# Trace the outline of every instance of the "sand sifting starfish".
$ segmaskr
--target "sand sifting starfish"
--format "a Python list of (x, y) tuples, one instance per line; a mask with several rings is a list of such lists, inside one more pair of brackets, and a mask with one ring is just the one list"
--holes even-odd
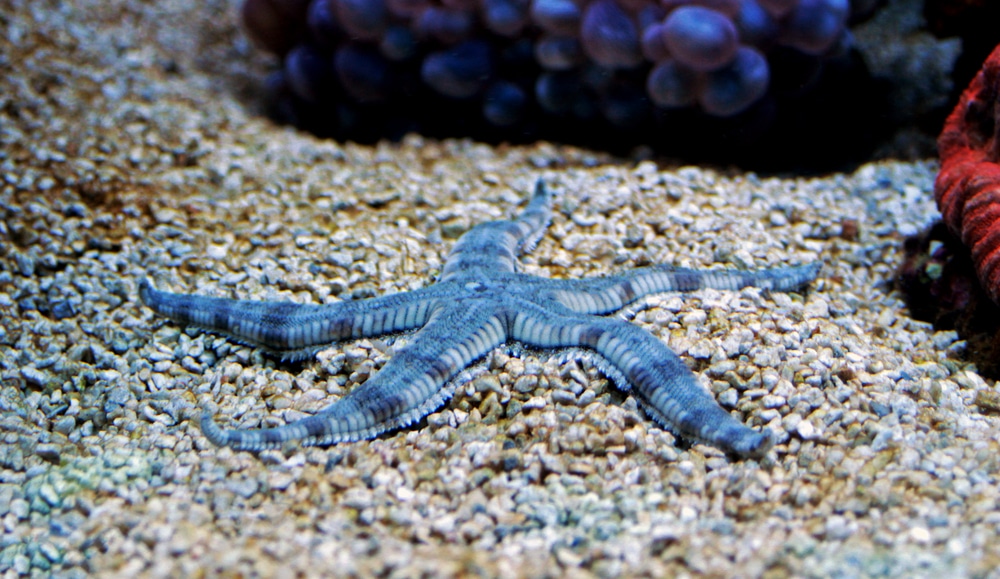
[(290, 358), (306, 357), (328, 343), (417, 330), (407, 343), (377, 374), (317, 414), (276, 428), (221, 430), (207, 412), (202, 418), (202, 430), (213, 443), (241, 450), (276, 448), (290, 442), (319, 445), (372, 438), (387, 430), (408, 426), (442, 406), (454, 393), (457, 374), (505, 342), (518, 342), (532, 348), (586, 348), (603, 359), (599, 367), (624, 390), (630, 391), (654, 421), (684, 438), (705, 442), (740, 457), (762, 457), (774, 442), (769, 430), (754, 431), (723, 410), (679, 357), (653, 335), (620, 318), (602, 317), (650, 294), (711, 288), (730, 291), (751, 286), (777, 291), (796, 291), (815, 279), (820, 264), (752, 271), (683, 269), (665, 265), (637, 268), (617, 275), (579, 280), (549, 279), (518, 272), (517, 253), (530, 251), (544, 232), (550, 218), (550, 196), (540, 179), (532, 199), (518, 219), (487, 222), (474, 227), (455, 243), (437, 283), (418, 290), (362, 300), (321, 305), (233, 300), (162, 292), (142, 280), (139, 295), (149, 308), (182, 324), (199, 327)]

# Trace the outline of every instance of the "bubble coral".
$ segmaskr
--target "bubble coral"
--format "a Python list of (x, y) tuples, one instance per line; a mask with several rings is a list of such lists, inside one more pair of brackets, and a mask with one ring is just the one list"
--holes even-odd
[(1000, 46), (997, 46), (986, 60), (981, 70), (963, 93), (957, 106), (948, 117), (938, 141), (941, 168), (935, 183), (935, 197), (945, 223), (971, 251), (974, 265), (983, 288), (994, 302), (1000, 303), (1000, 163), (1000, 144), (997, 121), (1000, 116)]
[(334, 114), (340, 124), (365, 113), (363, 104), (391, 102), (394, 113), (407, 108), (420, 117), (419, 105), (438, 98), (455, 119), (468, 112), (486, 124), (525, 132), (548, 118), (565, 119), (568, 124), (594, 120), (620, 129), (677, 126), (663, 120), (675, 111), (692, 112), (710, 118), (733, 118), (759, 104), (773, 87), (775, 76), (793, 70), (785, 86), (803, 85), (789, 61), (801, 68), (818, 71), (829, 54), (843, 54), (849, 41), (850, 0), (245, 0), (242, 17), (254, 43), (284, 59), (282, 69), (273, 85), (301, 109)]

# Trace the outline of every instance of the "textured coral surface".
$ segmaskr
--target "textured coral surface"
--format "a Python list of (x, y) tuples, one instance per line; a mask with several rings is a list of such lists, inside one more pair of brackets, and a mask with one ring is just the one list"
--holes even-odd
[(981, 282), (992, 299), (1000, 304), (1000, 163), (1000, 144), (998, 138), (1000, 103), (1000, 45), (987, 58), (982, 69), (962, 95), (958, 104), (947, 120), (938, 142), (941, 167), (935, 186), (935, 196), (945, 222), (971, 250), (973, 260)]
[[(281, 58), (281, 69), (269, 81), (277, 117), (322, 135), (358, 139), (392, 136), (410, 131), (520, 141), (540, 136), (549, 139), (564, 137), (605, 147), (615, 138), (632, 145), (674, 143), (689, 150), (727, 148), (728, 141), (750, 144), (778, 126), (798, 123), (790, 117), (796, 109), (809, 116), (815, 131), (833, 137), (843, 110), (854, 100), (841, 85), (849, 85), (864, 104), (842, 119), (862, 131), (867, 108), (878, 106), (878, 99), (862, 81), (864, 67), (852, 58), (848, 21), (870, 11), (875, 2), (837, 0), (467, 0), (246, 0), (241, 11), (248, 33), (258, 45)], [(702, 132), (715, 136), (702, 144)]]
[[(285, 75), (297, 96), (310, 102), (334, 97), (329, 84), (336, 84), (357, 101), (386, 100), (405, 90), (410, 73), (441, 96), (459, 98), (481, 97), (487, 119), (498, 126), (514, 122), (532, 100), (554, 115), (568, 109), (598, 109), (613, 123), (625, 124), (637, 121), (637, 112), (613, 110), (638, 108), (644, 97), (614, 96), (615, 72), (633, 70), (647, 78), (644, 96), (663, 108), (696, 105), (712, 115), (729, 116), (742, 111), (761, 98), (769, 86), (770, 69), (763, 53), (781, 45), (804, 55), (821, 56), (841, 47), (851, 9), (848, 0), (573, 0), (333, 0), (246, 0), (242, 11), (249, 33), (263, 47), (285, 57)], [(595, 78), (581, 82), (576, 92), (566, 83), (588, 76)], [(538, 79), (525, 74), (523, 66), (541, 70)], [(499, 111), (491, 115), (489, 104)]]

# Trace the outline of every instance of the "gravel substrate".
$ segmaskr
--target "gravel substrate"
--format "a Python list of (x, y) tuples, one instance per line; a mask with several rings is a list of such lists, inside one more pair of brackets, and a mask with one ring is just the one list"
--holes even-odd
[[(0, 291), (0, 576), (375, 576), (685, 576), (983, 576), (1000, 563), (997, 418), (976, 400), (996, 400), (997, 390), (963, 360), (964, 342), (910, 318), (890, 280), (901, 256), (901, 240), (937, 217), (930, 194), (936, 163), (878, 163), (822, 178), (768, 178), (736, 171), (615, 161), (596, 153), (547, 145), (512, 149), (410, 138), (401, 144), (367, 147), (325, 142), (271, 124), (258, 115), (247, 92), (262, 69), (235, 25), (236, 4), (182, 0), (148, 3), (19, 1), (0, 12)], [(393, 354), (393, 339), (336, 343), (305, 363), (283, 364), (214, 335), (179, 328), (140, 305), (135, 288), (144, 275), (164, 289), (212, 295), (319, 303), (415, 289), (432, 282), (455, 238), (479, 222), (515, 215), (539, 175), (557, 193), (553, 226), (523, 264), (532, 274), (575, 278), (658, 262), (701, 267), (759, 267), (822, 261), (821, 277), (805, 295), (707, 291), (651, 298), (621, 313), (681, 353), (726, 409), (779, 435), (775, 449), (764, 461), (734, 461), (703, 445), (688, 446), (654, 425), (587, 360), (512, 349), (493, 352), (446, 406), (417, 425), (373, 441), (251, 454), (212, 447), (196, 427), (199, 407), (210, 406), (224, 427), (280, 424), (317, 410), (370, 376)]]

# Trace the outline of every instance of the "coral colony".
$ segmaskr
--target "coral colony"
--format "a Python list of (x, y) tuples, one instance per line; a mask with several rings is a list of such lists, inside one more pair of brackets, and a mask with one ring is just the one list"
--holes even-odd
[(962, 95), (958, 104), (947, 120), (938, 141), (941, 168), (935, 184), (935, 195), (945, 223), (971, 251), (973, 261), (982, 286), (993, 301), (1000, 304), (1000, 173), (997, 118), (1000, 111), (1000, 45), (987, 58), (982, 69)]
[(534, 119), (560, 118), (569, 122), (596, 121), (616, 129), (633, 130), (670, 111), (685, 110), (713, 118), (731, 118), (758, 104), (783, 73), (794, 75), (783, 84), (805, 87), (831, 55), (843, 54), (850, 43), (849, 20), (872, 9), (875, 0), (245, 0), (242, 17), (254, 42), (282, 59), (282, 69), (271, 82), (279, 103), (290, 117), (325, 116), (342, 125), (358, 124), (365, 107), (383, 105), (383, 111), (396, 111), (433, 99), (446, 102), (452, 117), (471, 110), (478, 121), (498, 130), (528, 131)]

